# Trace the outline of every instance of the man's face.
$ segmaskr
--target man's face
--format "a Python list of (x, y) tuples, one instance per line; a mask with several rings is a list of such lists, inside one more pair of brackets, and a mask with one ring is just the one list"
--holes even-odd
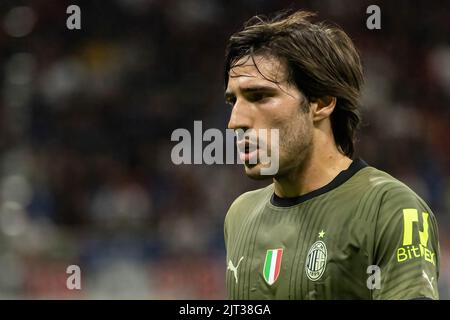
[[(277, 177), (285, 175), (302, 165), (308, 155), (312, 145), (313, 126), (311, 114), (302, 107), (306, 104), (306, 99), (296, 86), (288, 82), (286, 66), (276, 58), (270, 56), (258, 55), (254, 57), (255, 65), (252, 58), (247, 56), (238, 61), (230, 71), (228, 85), (225, 95), (227, 102), (233, 105), (228, 127), (234, 130), (240, 129), (249, 132), (257, 137), (256, 152), (249, 152), (248, 148), (252, 139), (237, 137), (241, 160), (245, 163), (245, 171), (250, 178), (261, 179), (269, 177), (261, 175), (261, 168), (268, 168), (270, 164), (261, 162), (261, 158), (269, 158), (276, 153), (274, 148), (278, 148), (279, 160), (279, 172), (271, 176)], [(259, 134), (259, 129), (265, 129), (270, 133), (270, 129), (279, 129), (279, 145), (271, 143), (270, 135), (263, 135)]]

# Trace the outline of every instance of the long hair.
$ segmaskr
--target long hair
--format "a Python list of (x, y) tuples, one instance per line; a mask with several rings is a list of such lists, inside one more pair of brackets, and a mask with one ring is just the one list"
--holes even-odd
[(343, 30), (336, 26), (330, 26), (322, 22), (314, 23), (309, 20), (315, 15), (305, 11), (298, 11), (291, 14), (285, 13), (278, 14), (273, 18), (268, 18), (264, 16), (256, 16), (247, 21), (242, 30), (237, 32), (230, 37), (226, 50), (225, 63), (225, 88), (228, 84), (229, 72), (242, 57), (250, 56), (253, 60), (255, 55), (271, 55), (286, 63), (289, 81), (294, 84), (306, 97), (310, 101), (327, 96), (336, 97), (337, 101), (336, 106), (330, 117), (331, 124), (336, 145), (349, 157), (353, 157), (355, 134), (361, 120), (358, 104), (363, 80), (363, 72), (359, 55), (352, 41)]

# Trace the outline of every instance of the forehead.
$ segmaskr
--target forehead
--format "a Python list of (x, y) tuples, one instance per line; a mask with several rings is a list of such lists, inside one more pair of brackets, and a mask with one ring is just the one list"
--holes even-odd
[(259, 84), (270, 85), (276, 88), (283, 83), (287, 81), (287, 69), (284, 63), (277, 58), (276, 57), (260, 55), (255, 55), (252, 60), (252, 56), (245, 56), (237, 61), (231, 69), (230, 67), (228, 82), (228, 88), (231, 89), (236, 86), (244, 86), (247, 84)]

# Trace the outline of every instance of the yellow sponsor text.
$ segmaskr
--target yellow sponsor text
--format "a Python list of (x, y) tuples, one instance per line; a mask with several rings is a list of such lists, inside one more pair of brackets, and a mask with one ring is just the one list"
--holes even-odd
[(435, 265), (435, 253), (431, 250), (422, 245), (418, 244), (420, 245), (412, 245), (401, 247), (397, 249), (397, 261), (399, 262), (403, 262), (411, 259), (418, 258), (423, 258), (424, 260), (429, 262)]

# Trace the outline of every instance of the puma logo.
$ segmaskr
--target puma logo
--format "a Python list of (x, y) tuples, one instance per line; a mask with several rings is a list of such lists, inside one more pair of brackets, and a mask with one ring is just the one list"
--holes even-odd
[(431, 281), (427, 274), (423, 269), (422, 271), (422, 276), (427, 280), (433, 290), (434, 288), (432, 283), (434, 279), (434, 277), (431, 277)]
[(237, 266), (235, 267), (232, 262), (233, 261), (229, 260), (227, 270), (228, 270), (232, 271), (237, 285), (238, 281), (237, 270), (238, 269), (241, 262), (244, 257), (242, 256), (239, 260)]

